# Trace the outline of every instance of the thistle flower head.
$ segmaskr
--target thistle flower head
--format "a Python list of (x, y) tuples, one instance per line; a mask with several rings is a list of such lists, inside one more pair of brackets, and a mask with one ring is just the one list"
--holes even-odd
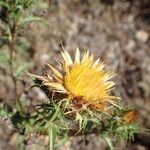
[(133, 111), (129, 111), (124, 114), (122, 118), (122, 120), (126, 123), (132, 123), (136, 122), (139, 116), (139, 112), (136, 110), (131, 110)]
[(110, 92), (113, 88), (115, 84), (114, 82), (108, 80), (112, 79), (112, 75), (104, 70), (104, 64), (99, 62), (101, 60), (97, 59), (98, 60), (94, 61), (93, 55), (90, 55), (88, 50), (83, 56), (81, 60), (81, 58), (79, 49), (77, 48), (74, 61), (66, 50), (62, 51), (61, 54), (63, 58), (63, 60), (59, 65), (59, 69), (56, 68), (49, 64), (48, 65), (48, 66), (52, 72), (52, 74), (48, 74), (45, 76), (39, 77), (41, 76), (34, 76), (37, 77), (43, 81), (43, 85), (47, 86), (50, 90), (61, 93), (67, 95), (70, 100), (75, 101), (79, 104), (87, 104), (87, 105), (100, 110), (108, 109), (108, 103), (110, 104), (114, 104), (117, 97), (112, 96), (111, 97)]

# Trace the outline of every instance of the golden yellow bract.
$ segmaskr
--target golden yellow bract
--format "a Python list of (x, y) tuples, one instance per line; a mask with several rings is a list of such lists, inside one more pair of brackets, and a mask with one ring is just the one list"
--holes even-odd
[(78, 100), (80, 103), (85, 104), (89, 104), (87, 105), (101, 110), (108, 109), (108, 103), (110, 104), (114, 104), (117, 97), (111, 96), (110, 97), (110, 92), (114, 86), (114, 82), (108, 80), (112, 79), (112, 75), (104, 70), (104, 65), (103, 63), (99, 63), (99, 59), (97, 59), (94, 63), (93, 56), (93, 55), (90, 56), (88, 51), (84, 54), (82, 60), (80, 57), (80, 52), (78, 48), (77, 49), (75, 54), (75, 58), (74, 63), (68, 52), (65, 50), (61, 52), (63, 58), (63, 62), (61, 63), (60, 64), (60, 70), (56, 69), (56, 68), (49, 64), (48, 65), (51, 70), (52, 70), (52, 74), (48, 74), (45, 76), (35, 76), (43, 81), (43, 85), (46, 85), (50, 90), (58, 92), (64, 94), (68, 95), (69, 98), (73, 100)]

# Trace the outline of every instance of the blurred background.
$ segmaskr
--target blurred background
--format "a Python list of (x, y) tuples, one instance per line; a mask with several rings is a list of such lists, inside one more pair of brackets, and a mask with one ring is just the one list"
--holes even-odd
[[(123, 98), (123, 101), (128, 104), (139, 109), (140, 113), (139, 124), (144, 128), (150, 129), (150, 44), (150, 0), (37, 0), (35, 4), (28, 8), (27, 11), (21, 10), (22, 20), (25, 16), (29, 18), (25, 18), (22, 22), (32, 21), (18, 28), (15, 34), (16, 38), (13, 43), (13, 36), (8, 35), (8, 29), (6, 29), (6, 24), (12, 24), (12, 22), (8, 23), (9, 13), (5, 8), (4, 5), (0, 5), (0, 105), (8, 109), (12, 109), (11, 106), (16, 98), (16, 95), (26, 106), (32, 107), (47, 98), (44, 92), (37, 88), (30, 88), (33, 84), (30, 78), (25, 72), (30, 72), (36, 74), (41, 75), (43, 71), (42, 69), (45, 63), (57, 64), (57, 62), (60, 58), (60, 52), (62, 49), (62, 45), (73, 55), (77, 47), (79, 47), (82, 53), (86, 49), (95, 54), (95, 59), (100, 57), (102, 61), (105, 61), (108, 70), (115, 72), (118, 75), (115, 77), (116, 87), (114, 94)], [(25, 137), (24, 141), (21, 136), (19, 136), (9, 119), (1, 117), (0, 120), (0, 150), (14, 150), (19, 148), (17, 148), (19, 141), (20, 141), (26, 145), (27, 149), (34, 150), (43, 150), (47, 149), (48, 142), (48, 138), (42, 135), (31, 134), (31, 137)], [(65, 145), (58, 148), (60, 150), (66, 149), (67, 150), (101, 150), (109, 149), (104, 141), (100, 141), (98, 137), (90, 135), (85, 143), (82, 137), (72, 137)], [(117, 149), (130, 150), (146, 150), (150, 149), (150, 131), (144, 132), (143, 132), (135, 136), (135, 141), (122, 143), (122, 147)], [(14, 49), (13, 54), (13, 65), (11, 68), (11, 63), (7, 62), (11, 49)], [(17, 79), (11, 77), (11, 70), (14, 70), (14, 74)], [(35, 18), (29, 17), (30, 15), (35, 16)], [(12, 27), (11, 34), (14, 31)], [(13, 47), (9, 46), (14, 43)]]

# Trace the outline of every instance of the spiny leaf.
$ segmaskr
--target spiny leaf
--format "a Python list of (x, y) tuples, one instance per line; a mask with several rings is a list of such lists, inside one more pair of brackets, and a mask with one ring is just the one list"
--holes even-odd
[(24, 64), (23, 64), (18, 67), (15, 73), (15, 77), (19, 77), (22, 73), (30, 67), (30, 64), (26, 64), (28, 63)]
[(19, 24), (20, 25), (24, 25), (26, 23), (33, 22), (34, 21), (39, 22), (46, 23), (42, 18), (35, 16), (30, 16), (20, 19)]

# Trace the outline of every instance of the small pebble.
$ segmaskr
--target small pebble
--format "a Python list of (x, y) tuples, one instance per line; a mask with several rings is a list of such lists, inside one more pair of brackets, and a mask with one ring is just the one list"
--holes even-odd
[(133, 50), (136, 46), (136, 44), (134, 40), (129, 40), (127, 45), (126, 46), (127, 49), (129, 50)]
[(136, 38), (137, 39), (142, 42), (144, 43), (147, 42), (147, 41), (149, 37), (149, 33), (143, 30), (138, 30), (140, 31), (137, 31), (135, 36)]

